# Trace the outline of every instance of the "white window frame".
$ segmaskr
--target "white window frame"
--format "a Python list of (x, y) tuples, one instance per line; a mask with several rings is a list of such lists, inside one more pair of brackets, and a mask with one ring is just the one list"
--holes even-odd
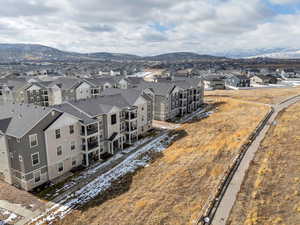
[[(34, 181), (35, 183), (39, 183), (41, 180), (41, 171), (39, 170), (34, 172), (33, 173)], [(39, 181), (36, 181), (36, 176), (37, 172), (39, 175), (39, 179), (40, 177)]]
[[(32, 166), (36, 166), (40, 164), (40, 159), (39, 152), (38, 152), (31, 154), (31, 158)], [(34, 155), (38, 155), (38, 163), (36, 164), (33, 163), (33, 157)]]
[[(38, 135), (36, 134), (33, 134), (29, 135), (29, 140), (30, 148), (32, 148), (38, 146)], [(36, 138), (36, 144), (34, 145), (33, 146), (31, 140), (33, 137)]]
[[(70, 147), (71, 151), (75, 151), (76, 149), (76, 141), (71, 141), (71, 143)], [(74, 146), (74, 149), (72, 149), (72, 146)]]
[[(56, 154), (58, 157), (63, 155), (63, 149), (61, 145), (57, 146), (56, 150)], [(59, 156), (58, 151), (59, 147), (61, 150), (61, 154)]]
[[(57, 164), (57, 172), (59, 173), (63, 173), (64, 171), (64, 164), (65, 163), (61, 162)], [(62, 171), (59, 171), (59, 165), (62, 164)]]
[[(75, 133), (75, 126), (74, 125), (70, 125), (69, 128), (69, 134), (72, 135)], [(71, 128), (72, 126), (72, 131), (74, 132), (71, 132)]]
[[(56, 139), (60, 139), (61, 137), (61, 129), (55, 129), (55, 135)], [(57, 130), (59, 134), (59, 137), (57, 137)]]

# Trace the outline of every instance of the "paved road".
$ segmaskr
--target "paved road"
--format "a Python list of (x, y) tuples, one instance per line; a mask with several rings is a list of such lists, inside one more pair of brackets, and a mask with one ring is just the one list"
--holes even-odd
[(261, 142), (264, 138), (268, 130), (275, 120), (279, 112), (283, 110), (296, 102), (300, 101), (300, 95), (287, 101), (281, 104), (275, 105), (273, 106), (274, 112), (260, 133), (251, 144), (240, 165), (233, 177), (227, 189), (225, 194), (222, 199), (214, 217), (211, 225), (225, 225), (228, 218), (231, 210), (234, 204), (244, 178), (247, 170), (249, 166), (255, 155), (255, 154), (259, 147)]

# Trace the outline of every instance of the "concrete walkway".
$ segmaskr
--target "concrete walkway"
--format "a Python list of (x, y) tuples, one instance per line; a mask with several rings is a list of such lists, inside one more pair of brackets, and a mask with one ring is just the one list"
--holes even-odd
[(16, 225), (23, 224), (21, 221), (25, 218), (29, 218), (30, 217), (39, 215), (40, 212), (41, 211), (37, 210), (34, 212), (30, 211), (32, 210), (27, 209), (23, 206), (19, 204), (11, 203), (5, 200), (0, 200), (0, 206), (1, 208), (9, 211), (14, 213), (16, 215), (22, 217), (22, 219), (16, 223)]
[(261, 142), (264, 138), (267, 132), (275, 120), (279, 112), (280, 112), (295, 103), (300, 101), (300, 95), (287, 101), (281, 104), (275, 105), (273, 106), (274, 112), (258, 136), (257, 136), (248, 149), (239, 167), (233, 177), (222, 199), (214, 217), (211, 224), (214, 225), (225, 225), (228, 218), (231, 210), (235, 202), (238, 193), (240, 189), (245, 176), (250, 164), (254, 157), (256, 152), (259, 148)]

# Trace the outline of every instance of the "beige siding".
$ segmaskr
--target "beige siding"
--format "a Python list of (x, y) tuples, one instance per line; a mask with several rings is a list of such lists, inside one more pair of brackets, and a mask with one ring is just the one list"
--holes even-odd
[[(75, 119), (71, 117), (66, 114), (64, 114), (53, 124), (45, 131), (46, 144), (47, 152), (48, 171), (50, 180), (54, 179), (69, 171), (73, 168), (81, 164), (82, 160), (81, 144), (80, 133), (80, 127), (79, 122)], [(61, 138), (56, 139), (55, 130), (60, 129)], [(63, 171), (59, 172), (58, 169), (58, 165), (62, 162), (63, 164)], [(57, 149), (60, 145), (62, 149), (62, 154), (60, 155), (57, 154)], [(74, 125), (74, 133), (70, 135), (70, 130), (69, 126)], [(71, 147), (72, 141), (75, 145), (75, 149), (71, 151)], [(76, 165), (72, 165), (72, 160), (76, 160)]]
[(12, 184), (10, 167), (9, 162), (9, 151), (7, 146), (6, 137), (5, 135), (1, 135), (0, 133), (0, 180), (2, 180), (10, 184)]

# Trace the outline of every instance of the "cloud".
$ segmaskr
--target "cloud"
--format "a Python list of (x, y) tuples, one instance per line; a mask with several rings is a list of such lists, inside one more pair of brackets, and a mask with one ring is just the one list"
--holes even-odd
[(83, 25), (85, 26), (80, 26), (87, 31), (92, 32), (113, 32), (115, 30), (114, 27), (107, 25)]
[(190, 0), (181, 1), (177, 0), (85, 0), (1, 0), (3, 7), (0, 8), (0, 42), (14, 42), (36, 43), (53, 46), (64, 50), (86, 52), (104, 51), (133, 53), (143, 55), (150, 55), (172, 51), (191, 51), (209, 54), (232, 51), (233, 49), (244, 50), (255, 48), (290, 47), (300, 48), (298, 40), (300, 27), (300, 15), (299, 10), (285, 15), (270, 6), (270, 1), (274, 4), (286, 4), (296, 0)]
[(53, 6), (52, 6), (47, 5), (44, 1), (32, 0), (27, 1), (25, 0), (3, 0), (5, 1), (1, 1), (0, 13), (0, 17), (16, 17), (23, 16), (44, 15), (52, 13), (53, 13), (58, 10), (58, 9)]
[(291, 4), (299, 4), (300, 2), (299, 0), (270, 0), (271, 3), (280, 5)]

